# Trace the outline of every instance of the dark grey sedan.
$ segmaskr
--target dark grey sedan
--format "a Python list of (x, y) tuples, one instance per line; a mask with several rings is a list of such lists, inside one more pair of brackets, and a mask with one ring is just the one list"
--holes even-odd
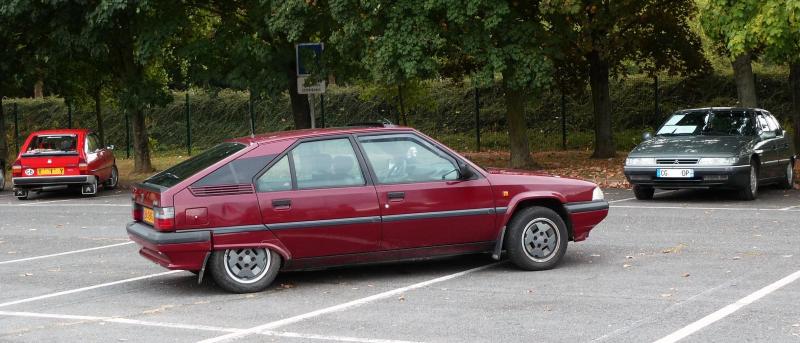
[(631, 152), (625, 162), (624, 173), (633, 187), (636, 198), (643, 200), (652, 199), (655, 188), (666, 189), (699, 188), (725, 188), (738, 190), (742, 199), (751, 200), (756, 198), (759, 185), (774, 183), (787, 189), (793, 186), (793, 168), (796, 157), (790, 138), (780, 126), (778, 122), (767, 110), (749, 108), (726, 108), (714, 107), (678, 111), (671, 115), (653, 137), (645, 133), (645, 140)]

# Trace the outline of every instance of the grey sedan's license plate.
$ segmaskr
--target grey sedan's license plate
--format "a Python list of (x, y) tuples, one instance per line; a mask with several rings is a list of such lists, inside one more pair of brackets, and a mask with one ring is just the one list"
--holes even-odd
[(657, 177), (662, 178), (694, 178), (694, 169), (657, 169)]

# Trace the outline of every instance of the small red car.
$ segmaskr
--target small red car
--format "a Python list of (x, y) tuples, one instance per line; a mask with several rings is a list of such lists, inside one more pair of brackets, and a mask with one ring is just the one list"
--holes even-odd
[(413, 129), (398, 127), (352, 127), (346, 128), (290, 131), (227, 141), (145, 180), (133, 189), (133, 221), (126, 226), (129, 236), (141, 246), (140, 255), (166, 268), (194, 271), (201, 279), (207, 268), (218, 285), (231, 292), (253, 292), (265, 289), (281, 270), (300, 270), (361, 263), (414, 259), (473, 253), (491, 253), (498, 260), (504, 250), (516, 265), (529, 271), (553, 268), (565, 253), (568, 241), (582, 241), (609, 212), (601, 190), (594, 183), (519, 171), (484, 170), (452, 150)]
[(101, 147), (97, 135), (89, 130), (85, 129), (60, 129), (33, 132), (29, 136), (22, 147), (17, 159), (12, 166), (12, 182), (15, 196), (21, 200), (27, 199), (30, 191), (39, 191), (57, 187), (72, 186), (80, 187), (82, 194), (93, 195), (97, 193), (98, 185), (102, 184), (107, 189), (111, 189), (117, 186), (118, 180), (118, 173), (113, 152), (113, 146)]

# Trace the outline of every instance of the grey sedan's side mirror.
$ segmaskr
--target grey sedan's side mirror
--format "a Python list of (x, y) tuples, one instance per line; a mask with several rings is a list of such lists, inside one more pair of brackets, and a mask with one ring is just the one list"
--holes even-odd
[(644, 132), (642, 136), (643, 140), (648, 140), (652, 138), (652, 134), (649, 132)]

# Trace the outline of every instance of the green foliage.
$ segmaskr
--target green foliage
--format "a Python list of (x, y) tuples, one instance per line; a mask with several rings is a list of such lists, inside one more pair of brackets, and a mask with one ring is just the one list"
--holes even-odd
[(764, 48), (764, 54), (767, 59), (775, 62), (800, 63), (800, 1), (762, 0), (760, 4), (760, 8), (748, 27)]
[(705, 33), (709, 37), (732, 58), (741, 54), (752, 51), (759, 45), (757, 38), (753, 33), (753, 18), (758, 11), (763, 0), (698, 0), (699, 14), (699, 19)]

